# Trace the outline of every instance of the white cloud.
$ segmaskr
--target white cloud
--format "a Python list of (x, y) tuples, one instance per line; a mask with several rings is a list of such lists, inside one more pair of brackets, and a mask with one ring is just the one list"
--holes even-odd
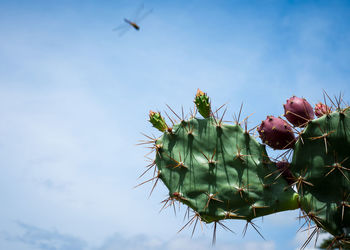
[(127, 236), (121, 232), (115, 233), (106, 239), (97, 247), (93, 247), (80, 238), (54, 229), (49, 230), (21, 222), (16, 222), (17, 226), (19, 230), (17, 234), (5, 231), (0, 233), (0, 237), (8, 243), (9, 249), (16, 249), (17, 244), (22, 244), (21, 249), (25, 249), (32, 250), (36, 249), (49, 250), (77, 250), (81, 249), (102, 250), (113, 250), (117, 249), (134, 250), (142, 250), (146, 249), (151, 250), (179, 250), (177, 249), (188, 250), (198, 249), (205, 250), (271, 250), (275, 249), (275, 243), (272, 241), (246, 241), (237, 243), (237, 241), (227, 242), (218, 242), (214, 245), (211, 245), (210, 241), (211, 240), (202, 236), (198, 238), (193, 238), (177, 236), (167, 240), (163, 239), (159, 236), (149, 236), (142, 234)]
[(249, 242), (245, 244), (243, 249), (250, 250), (271, 250), (275, 249), (275, 243), (272, 241), (268, 241), (266, 242)]
[(50, 250), (81, 250), (86, 248), (86, 242), (76, 237), (64, 234), (62, 234), (55, 230), (47, 230), (39, 228), (35, 226), (29, 225), (18, 221), (17, 225), (21, 228), (22, 233), (18, 235), (14, 235), (10, 233), (4, 233), (1, 235), (6, 241), (17, 243), (21, 243), (33, 249)]
[(170, 239), (166, 241), (160, 239), (162, 238), (147, 237), (144, 235), (133, 236), (128, 238), (123, 237), (119, 234), (115, 234), (115, 235), (109, 238), (101, 246), (95, 250), (107, 250), (118, 249), (119, 245), (123, 245), (123, 249), (138, 250), (144, 249), (157, 250), (179, 250), (177, 249), (186, 250), (200, 249), (203, 250), (271, 250), (275, 249), (275, 243), (272, 241), (260, 241), (262, 242), (247, 241), (243, 243), (238, 243), (234, 241), (230, 242), (218, 242), (214, 245), (211, 246), (210, 239), (201, 237), (200, 238), (176, 237)]

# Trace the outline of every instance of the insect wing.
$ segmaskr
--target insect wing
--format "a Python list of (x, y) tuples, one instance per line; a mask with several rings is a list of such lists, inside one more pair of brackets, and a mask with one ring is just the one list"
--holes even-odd
[(153, 9), (151, 9), (143, 13), (136, 19), (135, 18), (135, 23), (139, 23), (144, 19), (150, 14), (153, 12)]
[(129, 26), (127, 23), (123, 23), (125, 24), (122, 24), (113, 29), (112, 30), (112, 31), (117, 32), (118, 32), (118, 36), (120, 37), (126, 33), (130, 28), (130, 24)]
[(123, 30), (129, 28), (129, 27), (130, 26), (125, 23), (122, 24), (112, 29), (112, 31), (118, 31)]
[(141, 4), (135, 12), (134, 15), (133, 15), (131, 20), (134, 21), (136, 21), (139, 17), (142, 12), (143, 12), (144, 8), (144, 4)]
[(130, 28), (128, 27), (125, 29), (120, 31), (118, 34), (119, 37), (123, 36), (129, 29), (130, 31)]

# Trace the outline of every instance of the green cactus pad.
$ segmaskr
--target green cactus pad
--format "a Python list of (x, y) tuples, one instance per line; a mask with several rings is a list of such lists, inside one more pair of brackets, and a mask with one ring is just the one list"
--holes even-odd
[(298, 194), (291, 189), (283, 178), (275, 179), (276, 175), (267, 176), (276, 170), (275, 165), (268, 159), (265, 147), (259, 143), (238, 125), (223, 124), (212, 117), (206, 119), (191, 118), (173, 126), (171, 133), (166, 132), (155, 142), (157, 151), (155, 162), (158, 168), (158, 176), (164, 183), (169, 190), (170, 198), (175, 199), (187, 205), (199, 214), (202, 220), (208, 223), (225, 219), (243, 219), (249, 221), (255, 218), (286, 210), (298, 209)]
[(310, 122), (295, 145), (294, 150), (293, 159), (291, 165), (291, 170), (296, 178), (296, 184), (301, 201), (301, 207), (309, 217), (320, 227), (332, 234), (339, 239), (345, 238), (349, 238), (350, 234), (350, 109), (339, 110), (323, 116)]

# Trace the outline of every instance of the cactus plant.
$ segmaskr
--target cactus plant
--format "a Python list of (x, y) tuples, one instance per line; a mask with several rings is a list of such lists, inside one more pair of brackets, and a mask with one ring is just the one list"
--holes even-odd
[[(335, 236), (333, 241), (348, 242), (350, 238), (350, 184), (350, 108), (340, 108), (341, 101), (338, 100), (336, 110), (332, 111), (332, 107), (327, 106), (321, 117), (313, 120), (314, 114), (310, 104), (304, 99), (293, 97), (284, 106), (287, 119), (292, 120), (299, 137), (295, 138), (291, 125), (282, 119), (271, 116), (261, 123), (257, 129), (264, 144), (259, 143), (247, 130), (242, 128), (238, 120), (233, 124), (224, 124), (223, 117), (219, 118), (212, 112), (208, 96), (198, 89), (194, 102), (203, 118), (197, 118), (194, 113), (187, 121), (183, 116), (177, 123), (172, 118), (173, 127), (168, 127), (160, 113), (150, 112), (150, 123), (164, 133), (160, 137), (151, 139), (152, 148), (156, 153), (155, 159), (146, 171), (155, 166), (154, 177), (147, 181), (155, 180), (155, 185), (160, 179), (169, 190), (169, 197), (163, 201), (165, 208), (177, 202), (182, 203), (195, 212), (190, 222), (200, 220), (209, 223), (219, 224), (226, 228), (222, 221), (226, 219), (234, 219), (245, 220), (257, 230), (253, 222), (255, 218), (287, 210), (301, 209), (306, 222), (314, 221), (315, 229), (311, 236), (323, 229)], [(292, 162), (272, 160), (266, 154), (265, 144), (277, 149), (287, 149), (293, 152)], [(301, 125), (301, 120), (308, 121)], [(296, 192), (291, 188), (295, 186)], [(290, 114), (296, 116), (291, 118)]]

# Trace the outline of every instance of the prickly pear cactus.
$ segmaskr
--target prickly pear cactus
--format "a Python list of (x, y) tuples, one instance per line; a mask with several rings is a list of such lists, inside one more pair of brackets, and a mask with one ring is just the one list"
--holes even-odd
[(183, 203), (193, 210), (198, 218), (207, 223), (216, 222), (226, 219), (241, 219), (250, 222), (255, 218), (286, 210), (298, 209), (298, 196), (283, 178), (275, 178), (279, 173), (275, 164), (268, 158), (265, 146), (259, 143), (245, 130), (237, 122), (233, 124), (224, 124), (221, 119), (214, 117), (210, 107), (209, 98), (202, 91), (198, 90), (194, 101), (198, 110), (204, 119), (192, 117), (188, 120), (182, 119), (175, 125), (174, 119), (170, 119), (173, 124), (172, 128), (168, 127), (160, 113), (150, 112), (150, 123), (160, 131), (164, 132), (162, 136), (153, 140), (153, 147), (156, 151), (156, 157), (153, 164), (157, 169), (155, 179), (160, 179), (169, 190), (169, 198), (164, 201), (166, 207), (176, 201)]
[(159, 177), (169, 189), (170, 199), (175, 199), (187, 205), (199, 214), (202, 220), (210, 222), (226, 219), (243, 219), (250, 221), (254, 218), (286, 210), (298, 208), (297, 196), (292, 189), (284, 189), (288, 184), (282, 179), (264, 178), (276, 170), (275, 165), (269, 161), (264, 147), (238, 125), (227, 125), (212, 117), (206, 119), (192, 118), (186, 121), (182, 121), (174, 126), (171, 133), (165, 133), (154, 143), (157, 150), (155, 162), (158, 168)]
[(150, 112), (150, 123), (164, 134), (158, 138), (150, 138), (156, 157), (147, 170), (155, 166), (155, 176), (146, 182), (160, 179), (169, 190), (169, 198), (163, 201), (165, 207), (173, 205), (176, 200), (193, 210), (195, 214), (191, 221), (196, 218), (208, 223), (214, 222), (214, 233), (216, 224), (225, 219), (244, 219), (256, 229), (252, 221), (254, 218), (282, 211), (300, 208), (308, 225), (314, 223), (315, 229), (303, 246), (309, 243), (311, 237), (322, 229), (334, 235), (333, 242), (350, 243), (350, 108), (340, 108), (341, 98), (331, 107), (321, 103), (317, 104), (315, 108), (316, 120), (311, 105), (304, 99), (293, 97), (284, 105), (286, 118), (294, 124), (294, 128), (283, 119), (270, 116), (257, 127), (262, 142), (275, 149), (289, 149), (280, 156), (293, 153), (291, 162), (276, 159), (273, 163), (267, 155), (264, 144), (260, 144), (249, 133), (246, 127), (244, 131), (237, 120), (234, 124), (225, 124), (212, 111), (208, 96), (198, 89), (194, 102), (199, 112), (204, 118), (197, 118), (193, 114), (187, 121), (175, 114), (180, 121), (176, 123), (173, 119), (169, 118), (173, 126), (169, 127), (160, 113)]
[(290, 168), (295, 177), (295, 183), (300, 196), (301, 206), (307, 216), (314, 221), (318, 228), (322, 228), (335, 236), (337, 240), (348, 240), (350, 236), (350, 157), (350, 108), (344, 109), (339, 108), (335, 111), (324, 115), (317, 119), (310, 121), (295, 145), (293, 157)]

